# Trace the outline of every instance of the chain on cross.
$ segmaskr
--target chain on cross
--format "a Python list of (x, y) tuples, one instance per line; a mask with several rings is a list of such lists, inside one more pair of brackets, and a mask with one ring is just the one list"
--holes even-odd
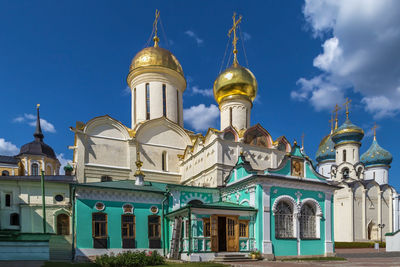
[(238, 65), (237, 54), (237, 43), (238, 39), (236, 35), (236, 29), (241, 21), (242, 20), (242, 16), (240, 15), (238, 20), (236, 20), (236, 12), (234, 12), (233, 17), (233, 25), (231, 29), (230, 29), (228, 33), (228, 36), (229, 38), (233, 31), (233, 39), (232, 43), (233, 47), (234, 61), (233, 63), (235, 66)]

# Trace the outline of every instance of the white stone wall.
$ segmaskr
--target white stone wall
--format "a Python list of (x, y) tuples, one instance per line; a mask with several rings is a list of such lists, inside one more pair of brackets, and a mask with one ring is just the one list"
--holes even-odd
[(331, 166), (336, 162), (332, 161), (327, 161), (320, 163), (318, 166), (318, 172), (322, 175), (326, 177), (331, 178)]
[(368, 167), (365, 169), (364, 176), (365, 180), (375, 180), (378, 184), (382, 185), (384, 184), (388, 184), (388, 177), (389, 167), (387, 166), (378, 166), (376, 167)]
[[(338, 165), (342, 163), (343, 162), (347, 162), (354, 165), (360, 161), (359, 154), (359, 149), (360, 145), (352, 143), (347, 144), (339, 145), (335, 148), (336, 152), (336, 165)], [(343, 155), (343, 151), (346, 150), (346, 161), (344, 161)]]
[[(250, 124), (250, 119), (251, 107), (252, 105), (250, 101), (244, 99), (234, 98), (236, 99), (223, 101), (220, 105), (220, 120), (221, 130), (226, 129), (232, 122), (232, 126), (239, 130), (241, 129), (245, 129), (249, 128)], [(232, 114), (232, 119), (231, 117)]]

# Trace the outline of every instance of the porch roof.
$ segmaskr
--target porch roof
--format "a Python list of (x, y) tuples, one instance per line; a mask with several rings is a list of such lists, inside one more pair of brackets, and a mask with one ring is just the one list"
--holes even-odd
[(188, 204), (185, 206), (166, 214), (166, 216), (170, 216), (175, 215), (181, 213), (185, 213), (189, 211), (189, 209), (219, 209), (223, 210), (242, 211), (251, 211), (255, 212), (258, 210), (252, 207), (246, 206), (228, 202), (218, 201), (220, 202), (216, 202), (204, 204)]

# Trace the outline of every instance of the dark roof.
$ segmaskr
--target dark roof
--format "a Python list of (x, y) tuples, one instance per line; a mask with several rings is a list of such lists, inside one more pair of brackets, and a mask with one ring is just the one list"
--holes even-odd
[(34, 134), (33, 135), (35, 139), (35, 140), (22, 146), (18, 155), (19, 156), (24, 154), (33, 155), (40, 155), (45, 156), (51, 158), (57, 159), (57, 158), (52, 148), (48, 145), (43, 142), (44, 135), (43, 134), (41, 129), (39, 112), (39, 108), (37, 108), (37, 114), (36, 129)]
[(14, 164), (18, 164), (19, 160), (19, 159), (14, 156), (8, 156), (0, 155), (0, 163)]
[(22, 146), (18, 155), (19, 156), (24, 154), (33, 155), (42, 155), (51, 158), (57, 159), (53, 149), (48, 145), (46, 144), (41, 140), (36, 140)]
[[(45, 175), (44, 177), (46, 182), (50, 182), (69, 183), (75, 183), (76, 181), (74, 176), (62, 175), (53, 175), (55, 176), (49, 175)], [(22, 181), (30, 181), (34, 182), (39, 181), (41, 180), (41, 176), (0, 176), (0, 181), (5, 180), (11, 181), (15, 180)]]

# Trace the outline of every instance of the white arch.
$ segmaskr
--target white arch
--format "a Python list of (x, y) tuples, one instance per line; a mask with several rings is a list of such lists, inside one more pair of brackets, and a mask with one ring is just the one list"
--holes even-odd
[(300, 208), (299, 210), (301, 210), (301, 208), (302, 208), (304, 204), (308, 203), (312, 203), (316, 208), (316, 216), (318, 216), (322, 217), (323, 214), (322, 209), (319, 203), (315, 199), (311, 198), (305, 198), (307, 199), (303, 199), (300, 204)]
[(300, 210), (299, 207), (294, 198), (288, 195), (282, 195), (276, 198), (272, 207), (273, 215), (275, 215), (277, 206), (280, 201), (285, 201), (285, 200), (292, 204), (294, 214), (298, 214)]
[(249, 200), (245, 199), (243, 199), (240, 203), (240, 205), (244, 205), (242, 204), (247, 203), (248, 206), (250, 206)]

